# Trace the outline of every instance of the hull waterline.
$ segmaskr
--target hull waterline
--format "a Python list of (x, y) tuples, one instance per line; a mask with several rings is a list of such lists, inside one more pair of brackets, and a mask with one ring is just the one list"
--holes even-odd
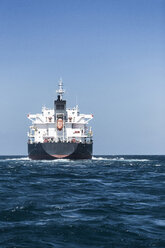
[(30, 159), (35, 160), (45, 160), (64, 159), (91, 159), (92, 157), (92, 148), (93, 144), (71, 143), (57, 143), (53, 142), (55, 143), (40, 143), (28, 144), (28, 155)]

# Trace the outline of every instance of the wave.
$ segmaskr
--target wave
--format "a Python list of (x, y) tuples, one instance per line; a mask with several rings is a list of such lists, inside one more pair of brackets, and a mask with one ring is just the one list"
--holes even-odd
[(23, 157), (19, 158), (8, 158), (2, 160), (9, 161), (30, 161), (31, 159), (27, 157)]
[(131, 159), (120, 157), (113, 158), (101, 157), (97, 157), (93, 156), (92, 159), (93, 160), (101, 160), (105, 161), (103, 160), (114, 161), (120, 161), (124, 162), (122, 161), (129, 162), (146, 162), (151, 160), (145, 159)]
[(118, 158), (120, 157), (112, 158), (102, 157), (98, 157), (92, 156), (92, 160), (101, 160), (106, 161), (104, 160), (111, 161), (123, 161), (126, 160), (122, 157)]
[(124, 159), (124, 161), (133, 162), (146, 162), (151, 160), (145, 159)]
[(60, 162), (64, 163), (62, 162), (66, 163), (71, 162), (74, 160), (66, 159), (56, 159), (52, 160), (30, 160), (34, 162), (45, 163), (52, 163), (50, 164), (55, 163), (62, 163)]
[[(8, 158), (1, 158), (0, 161), (18, 161), (22, 162), (27, 161), (31, 161), (33, 163), (47, 163), (52, 164), (57, 163), (63, 163), (68, 164), (76, 162), (74, 161), (76, 160), (67, 159), (63, 159), (45, 160), (32, 160), (28, 157), (11, 157), (12, 158), (6, 157)], [(119, 156), (114, 157), (98, 156), (100, 157), (92, 156), (92, 161), (110, 161), (115, 162), (113, 161), (122, 162), (146, 162), (151, 161), (148, 159), (136, 158), (131, 158), (117, 157)], [(156, 166), (158, 166), (157, 164)]]
[(92, 160), (110, 160), (108, 158), (100, 157), (96, 157), (92, 156)]

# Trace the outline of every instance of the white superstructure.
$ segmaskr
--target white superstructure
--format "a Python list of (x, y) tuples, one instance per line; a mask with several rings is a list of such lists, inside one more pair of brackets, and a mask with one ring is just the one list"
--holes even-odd
[(45, 107), (42, 107), (42, 113), (38, 114), (28, 114), (28, 119), (32, 121), (32, 124), (29, 129), (28, 136), (28, 143), (33, 143), (60, 142), (58, 141), (65, 142), (80, 142), (82, 143), (91, 142), (92, 138), (92, 130), (88, 126), (89, 121), (94, 118), (92, 114), (80, 114), (79, 111), (78, 105), (74, 108), (70, 109), (66, 107), (66, 102), (62, 98), (64, 93), (62, 80), (59, 81), (59, 89), (57, 90), (58, 98), (55, 102), (54, 109), (49, 109)]

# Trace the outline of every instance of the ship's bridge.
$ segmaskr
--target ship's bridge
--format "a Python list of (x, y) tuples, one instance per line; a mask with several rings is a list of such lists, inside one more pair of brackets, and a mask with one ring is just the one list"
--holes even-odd
[(54, 102), (54, 109), (49, 109), (44, 106), (41, 113), (33, 114), (28, 114), (28, 119), (32, 121), (32, 126), (31, 126), (28, 134), (29, 142), (34, 142), (38, 143), (39, 142), (43, 143), (44, 142), (58, 142), (59, 140), (63, 142), (72, 142), (73, 140), (77, 142), (86, 142), (87, 139), (92, 139), (92, 132), (88, 125), (89, 121), (93, 119), (93, 114), (80, 114), (79, 110), (78, 105), (73, 108), (66, 108), (66, 101), (62, 99), (64, 91), (62, 81), (59, 81), (59, 90), (57, 90), (58, 95), (56, 100)]

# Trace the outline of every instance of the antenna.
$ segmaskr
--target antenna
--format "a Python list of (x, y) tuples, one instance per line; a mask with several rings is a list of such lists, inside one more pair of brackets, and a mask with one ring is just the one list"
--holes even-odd
[(56, 93), (60, 96), (60, 100), (62, 100), (62, 97), (65, 92), (64, 88), (63, 90), (63, 85), (62, 78), (60, 78), (58, 86), (59, 86), (58, 90), (56, 90)]

